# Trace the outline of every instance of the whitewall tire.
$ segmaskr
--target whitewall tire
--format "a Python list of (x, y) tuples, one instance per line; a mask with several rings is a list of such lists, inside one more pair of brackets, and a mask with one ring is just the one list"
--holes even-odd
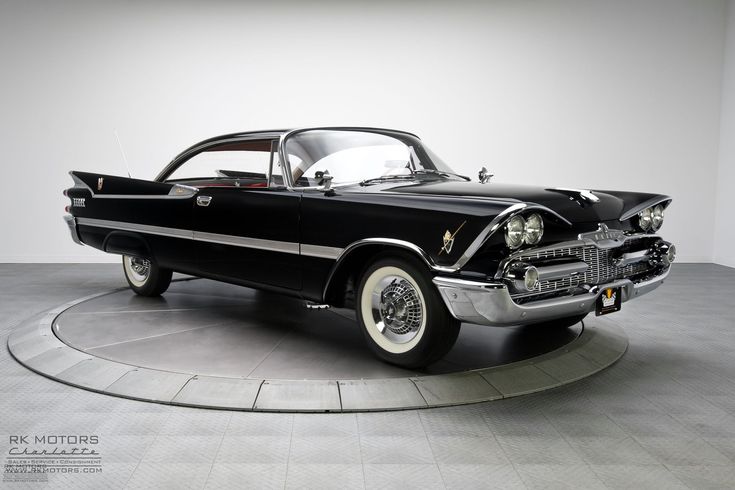
[(378, 257), (363, 272), (358, 290), (357, 307), (357, 318), (365, 338), (372, 351), (383, 360), (407, 368), (423, 367), (440, 359), (451, 349), (458, 335), (460, 323), (450, 315), (431, 280), (431, 276), (425, 266), (409, 256), (397, 255)]
[(160, 268), (154, 261), (148, 259), (124, 255), (122, 259), (124, 273), (127, 281), (131, 289), (137, 294), (143, 296), (158, 296), (167, 290), (170, 284), (173, 272), (169, 269)]

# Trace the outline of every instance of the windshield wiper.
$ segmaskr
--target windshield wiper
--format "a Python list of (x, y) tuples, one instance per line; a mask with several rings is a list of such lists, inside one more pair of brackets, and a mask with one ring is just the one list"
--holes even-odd
[(413, 172), (412, 174), (390, 175), (373, 178), (363, 180), (359, 184), (362, 186), (387, 180), (412, 180), (415, 178)]
[(442, 171), (434, 169), (419, 169), (415, 171), (414, 170), (414, 174), (422, 174), (420, 173), (439, 175), (453, 177), (457, 177), (467, 181), (472, 180), (468, 177), (463, 175)]

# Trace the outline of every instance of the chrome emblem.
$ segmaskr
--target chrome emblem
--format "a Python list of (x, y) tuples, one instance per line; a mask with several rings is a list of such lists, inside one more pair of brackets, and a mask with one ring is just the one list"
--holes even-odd
[(600, 202), (600, 198), (594, 194), (591, 190), (576, 189), (566, 188), (555, 188), (551, 190), (559, 191), (568, 195), (576, 196), (576, 200), (581, 201), (586, 201), (592, 203), (596, 203)]
[(596, 231), (579, 234), (578, 237), (581, 240), (591, 240), (597, 244), (602, 248), (607, 248), (620, 245), (625, 239), (625, 234), (623, 230), (611, 229), (603, 223), (598, 223), (599, 229)]
[(85, 207), (85, 198), (72, 198), (72, 206), (75, 207)]
[(104, 182), (104, 178), (103, 177), (99, 177), (98, 179), (97, 186), (97, 190), (100, 191), (102, 190)]
[(466, 221), (465, 221), (452, 233), (447, 229), (442, 237), (443, 245), (438, 254), (439, 256), (443, 252), (450, 255), (454, 242), (454, 238), (464, 225), (465, 225)]

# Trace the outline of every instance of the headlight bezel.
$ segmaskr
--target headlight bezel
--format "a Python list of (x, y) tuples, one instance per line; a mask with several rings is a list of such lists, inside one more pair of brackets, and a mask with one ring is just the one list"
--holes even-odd
[(664, 218), (665, 208), (662, 204), (658, 204), (653, 207), (652, 211), (651, 220), (651, 230), (655, 232), (659, 230), (664, 222)]
[(525, 217), (521, 214), (517, 214), (508, 219), (504, 227), (505, 243), (508, 248), (512, 250), (516, 250), (524, 245), (537, 245), (541, 242), (544, 232), (545, 227), (543, 217), (538, 213), (533, 213)]
[(651, 231), (652, 225), (652, 221), (653, 207), (648, 206), (637, 214), (638, 217), (637, 224), (640, 229), (645, 232)]
[(508, 247), (513, 250), (520, 248), (523, 244), (526, 225), (525, 219), (520, 215), (515, 215), (508, 220), (505, 226), (505, 242)]
[[(537, 245), (542, 239), (544, 232), (544, 221), (540, 214), (536, 213), (533, 213), (525, 219), (525, 224), (523, 236), (523, 241), (528, 245)], [(532, 221), (537, 223), (533, 231), (529, 231)]]

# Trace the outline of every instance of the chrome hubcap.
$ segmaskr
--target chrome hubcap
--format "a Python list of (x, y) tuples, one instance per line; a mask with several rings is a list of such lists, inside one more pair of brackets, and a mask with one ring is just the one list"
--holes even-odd
[(129, 260), (129, 269), (133, 276), (136, 281), (144, 282), (147, 278), (149, 274), (150, 270), (150, 261), (141, 258), (131, 257)]
[(378, 329), (384, 337), (395, 343), (403, 343), (408, 342), (416, 336), (421, 326), (424, 313), (424, 306), (417, 291), (411, 283), (400, 276), (391, 275), (383, 278), (374, 286), (372, 297), (372, 314)]

